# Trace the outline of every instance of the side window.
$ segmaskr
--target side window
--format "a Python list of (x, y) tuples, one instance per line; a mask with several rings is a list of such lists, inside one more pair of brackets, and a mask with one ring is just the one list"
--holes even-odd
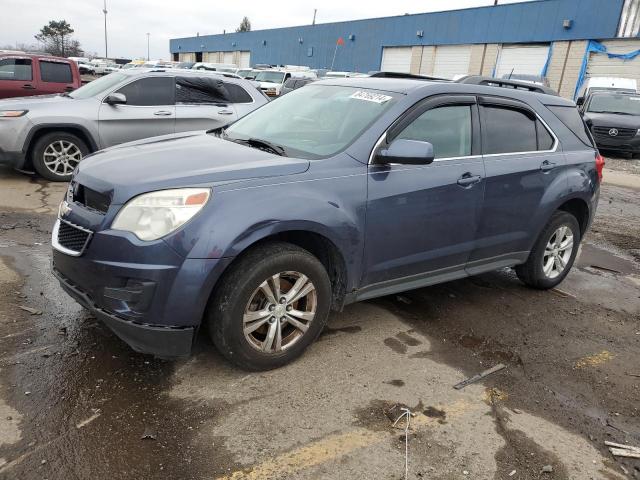
[(71, 65), (67, 63), (40, 60), (39, 62), (40, 66), (40, 75), (43, 82), (62, 83), (72, 83), (73, 79)]
[(31, 59), (17, 58), (5, 58), (0, 60), (0, 80), (31, 81), (32, 79), (32, 63)]
[(239, 85), (232, 83), (227, 83), (226, 81), (224, 85), (227, 90), (230, 98), (230, 103), (249, 103), (253, 102), (253, 99), (245, 89)]
[(554, 143), (554, 139), (551, 134), (543, 124), (537, 119), (536, 124), (538, 139), (538, 150), (543, 151), (552, 150)]
[(176, 95), (176, 103), (183, 104), (207, 104), (226, 103), (231, 101), (229, 93), (223, 81), (217, 78), (207, 77), (186, 77), (176, 77), (176, 83), (175, 87)]
[(466, 156), (471, 155), (472, 141), (472, 119), (471, 108), (468, 104), (458, 106), (447, 106), (439, 107), (426, 111), (405, 128), (396, 138), (430, 142), (434, 148), (435, 158), (442, 158)]
[(127, 105), (140, 106), (153, 106), (174, 105), (174, 82), (172, 77), (150, 77), (135, 81), (119, 89), (118, 92), (124, 94), (127, 100)]
[(523, 112), (519, 110), (497, 106), (484, 106), (483, 139), (483, 148), (484, 154), (496, 154), (537, 151), (536, 121), (528, 116)]

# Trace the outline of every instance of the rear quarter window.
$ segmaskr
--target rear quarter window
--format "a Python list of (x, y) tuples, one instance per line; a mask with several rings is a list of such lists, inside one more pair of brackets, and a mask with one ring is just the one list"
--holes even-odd
[(591, 147), (596, 148), (588, 128), (578, 110), (572, 106), (555, 106), (547, 105), (546, 107), (585, 145)]

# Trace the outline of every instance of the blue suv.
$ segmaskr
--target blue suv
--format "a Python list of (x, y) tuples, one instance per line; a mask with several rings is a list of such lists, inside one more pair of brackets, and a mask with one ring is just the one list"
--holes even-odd
[(222, 129), (151, 138), (100, 151), (83, 160), (76, 169), (53, 230), (53, 272), (69, 294), (98, 317), (135, 350), (163, 357), (188, 356), (198, 329), (205, 323), (215, 346), (229, 360), (246, 369), (275, 369), (300, 355), (321, 333), (331, 309), (340, 311), (346, 304), (513, 266), (522, 282), (540, 290), (554, 287), (567, 276), (596, 208), (604, 163), (574, 104), (557, 96), (477, 84), (385, 77), (336, 79), (317, 82), (283, 96)]

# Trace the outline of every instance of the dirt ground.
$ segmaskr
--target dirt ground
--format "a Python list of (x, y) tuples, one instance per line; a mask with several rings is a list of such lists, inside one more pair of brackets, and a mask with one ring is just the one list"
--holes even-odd
[[(190, 359), (172, 362), (136, 354), (63, 293), (49, 272), (50, 232), (65, 185), (53, 184), (0, 169), (0, 479), (405, 479), (405, 447), (409, 479), (640, 479), (640, 460), (615, 458), (605, 449), (604, 440), (640, 446), (640, 162), (628, 160), (611, 160), (595, 223), (584, 242), (577, 265), (558, 290), (544, 292), (527, 289), (507, 270), (352, 305), (333, 316), (324, 334), (298, 362), (271, 372), (249, 373), (233, 368), (216, 354), (209, 340), (202, 334)], [(500, 362), (507, 368), (459, 391), (453, 385)], [(413, 412), (406, 437), (404, 419), (392, 426), (405, 406)]]

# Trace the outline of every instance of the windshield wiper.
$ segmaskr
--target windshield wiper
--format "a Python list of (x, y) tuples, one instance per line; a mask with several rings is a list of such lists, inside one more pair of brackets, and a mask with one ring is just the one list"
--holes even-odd
[(249, 146), (263, 150), (267, 149), (273, 153), (280, 156), (287, 156), (284, 147), (272, 143), (265, 140), (254, 138), (250, 138), (248, 139), (233, 139), (232, 141), (239, 143), (245, 144)]

